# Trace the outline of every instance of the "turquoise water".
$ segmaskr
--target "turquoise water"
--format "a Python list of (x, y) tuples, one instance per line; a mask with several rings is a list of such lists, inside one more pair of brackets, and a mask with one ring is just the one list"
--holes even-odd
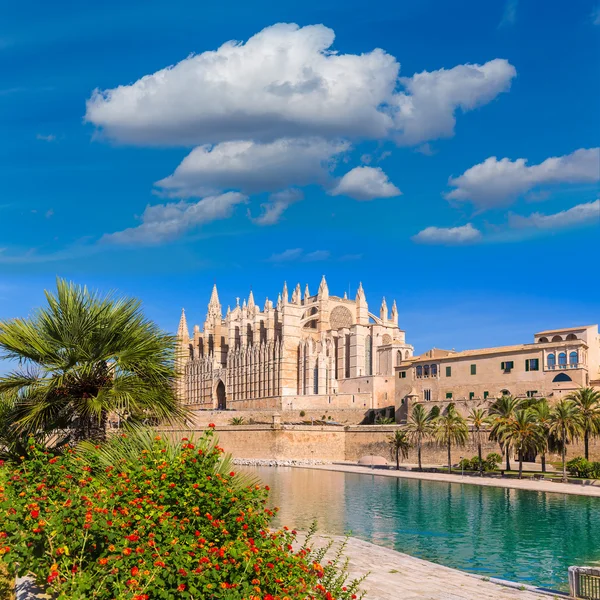
[(316, 518), (321, 532), (341, 534), (351, 531), (356, 537), (443, 565), (479, 574), (560, 590), (568, 590), (567, 570), (570, 565), (600, 565), (600, 498), (583, 497), (449, 483), (443, 483), (303, 469), (265, 467), (253, 469), (271, 489), (271, 503), (281, 509), (276, 523), (305, 530)]

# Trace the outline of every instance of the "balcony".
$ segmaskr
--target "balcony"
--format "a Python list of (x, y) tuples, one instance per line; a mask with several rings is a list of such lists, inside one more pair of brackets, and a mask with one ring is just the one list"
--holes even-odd
[(578, 363), (564, 364), (559, 364), (549, 365), (551, 364), (546, 365), (546, 370), (552, 371), (559, 370), (564, 370), (584, 368), (586, 367), (585, 363), (579, 362)]

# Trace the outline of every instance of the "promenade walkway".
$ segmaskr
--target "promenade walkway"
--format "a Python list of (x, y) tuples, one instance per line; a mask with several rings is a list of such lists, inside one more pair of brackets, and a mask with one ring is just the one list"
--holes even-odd
[[(370, 573), (361, 588), (367, 591), (366, 600), (538, 600), (557, 598), (568, 598), (568, 596), (542, 592), (535, 589), (514, 584), (510, 587), (470, 574), (423, 560), (354, 538), (349, 538), (345, 554), (349, 560), (349, 571), (353, 579)], [(313, 547), (322, 547), (330, 540), (341, 542), (343, 537), (322, 535), (315, 538)]]
[(461, 476), (460, 471), (455, 474), (439, 473), (428, 473), (412, 471), (406, 471), (391, 469), (371, 468), (367, 466), (359, 466), (354, 463), (336, 463), (320, 465), (303, 465), (295, 468), (307, 468), (332, 471), (367, 474), (379, 476), (445, 482), (492, 487), (498, 487), (575, 495), (600, 497), (600, 485), (582, 485), (558, 483), (546, 480), (536, 481), (529, 479), (518, 479), (469, 476)]

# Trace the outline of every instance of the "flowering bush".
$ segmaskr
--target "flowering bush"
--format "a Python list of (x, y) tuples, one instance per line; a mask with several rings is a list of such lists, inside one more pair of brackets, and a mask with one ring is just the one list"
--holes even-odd
[(53, 456), (32, 444), (28, 459), (11, 468), (7, 463), (0, 485), (0, 559), (19, 575), (30, 573), (58, 599), (139, 600), (186, 598), (244, 599), (248, 600), (341, 599), (357, 598), (358, 581), (348, 582), (338, 554), (334, 561), (321, 566), (324, 553), (295, 545), (296, 533), (285, 528), (275, 532), (268, 529), (275, 512), (266, 505), (269, 490), (232, 471), (209, 429), (198, 441), (185, 439), (178, 446), (146, 433), (133, 439), (114, 439), (101, 448), (88, 446)]

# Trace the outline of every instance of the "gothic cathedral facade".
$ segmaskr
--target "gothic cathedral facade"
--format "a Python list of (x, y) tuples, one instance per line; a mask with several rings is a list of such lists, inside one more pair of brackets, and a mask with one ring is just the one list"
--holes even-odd
[(370, 312), (361, 283), (355, 298), (331, 296), (324, 276), (316, 295), (311, 295), (307, 285), (303, 296), (298, 283), (290, 297), (285, 283), (275, 305), (267, 298), (262, 311), (256, 306), (252, 291), (240, 307), (239, 302), (223, 316), (216, 285), (213, 288), (203, 329), (195, 326), (191, 338), (183, 310), (178, 330), (178, 394), (190, 409), (225, 409), (248, 410), (254, 409), (293, 410), (324, 408), (351, 408), (362, 409), (383, 408), (394, 405), (394, 368), (413, 354), (413, 347), (405, 342), (405, 332), (399, 328), (397, 307), (394, 300), (390, 315), (384, 297), (378, 316)]

